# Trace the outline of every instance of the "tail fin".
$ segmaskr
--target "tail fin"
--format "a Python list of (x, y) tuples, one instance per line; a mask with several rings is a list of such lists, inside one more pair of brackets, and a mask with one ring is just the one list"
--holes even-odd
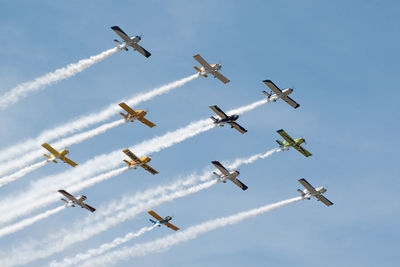
[(122, 45), (122, 43), (116, 39), (114, 39), (114, 42), (118, 44), (118, 45)]
[(281, 141), (277, 140), (276, 141), (280, 146), (281, 147), (285, 146), (284, 145)]
[(262, 92), (267, 96), (268, 100), (271, 96), (271, 94), (270, 94), (265, 91)]
[[(201, 73), (201, 69), (200, 69), (196, 66), (194, 66), (194, 69), (200, 73)], [(203, 74), (203, 77), (207, 78), (208, 76), (205, 74)]]
[(129, 161), (125, 160), (123, 160), (129, 167), (131, 165)]
[(298, 189), (297, 190), (301, 195), (303, 198), (305, 194), (302, 190)]
[(222, 177), (218, 174), (219, 173), (214, 172), (212, 173), (218, 178)]
[(219, 121), (217, 119), (212, 116), (210, 118), (215, 122), (213, 123), (217, 123)]
[(124, 117), (126, 120), (128, 118), (128, 114), (120, 113), (120, 115)]
[[(43, 154), (46, 158), (50, 160), (52, 157), (46, 154)], [(55, 162), (53, 163), (58, 163), (55, 159), (51, 161)]]

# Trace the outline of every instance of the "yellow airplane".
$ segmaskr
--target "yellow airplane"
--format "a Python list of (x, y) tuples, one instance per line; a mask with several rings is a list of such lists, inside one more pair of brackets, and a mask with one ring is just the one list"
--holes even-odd
[(288, 150), (290, 146), (291, 147), (295, 148), (297, 150), (301, 153), (306, 157), (308, 157), (312, 155), (312, 154), (301, 146), (302, 143), (305, 143), (305, 139), (303, 138), (293, 139), (282, 129), (281, 129), (276, 132), (279, 134), (286, 140), (282, 142), (278, 140), (275, 141), (280, 145), (281, 149)]
[(139, 158), (128, 149), (123, 150), (123, 152), (131, 159), (130, 161), (126, 160), (122, 160), (131, 168), (135, 169), (139, 166), (143, 168), (147, 171), (154, 175), (158, 173), (158, 171), (157, 171), (148, 165), (146, 164), (152, 160), (150, 159), (152, 158), (148, 157)]
[(157, 125), (155, 125), (155, 124), (144, 118), (144, 117), (147, 113), (147, 112), (142, 110), (138, 110), (136, 111), (130, 108), (126, 103), (122, 102), (118, 105), (122, 108), (127, 112), (129, 112), (127, 114), (121, 113), (120, 114), (124, 117), (127, 122), (132, 122), (137, 119), (151, 128)]
[(44, 156), (49, 160), (47, 161), (52, 161), (55, 163), (59, 163), (55, 160), (58, 159), (59, 159), (73, 167), (79, 165), (65, 156), (66, 155), (70, 152), (68, 150), (64, 150), (60, 152), (59, 152), (49, 145), (50, 144), (45, 143), (41, 145), (43, 147), (51, 153), (51, 155), (44, 154)]

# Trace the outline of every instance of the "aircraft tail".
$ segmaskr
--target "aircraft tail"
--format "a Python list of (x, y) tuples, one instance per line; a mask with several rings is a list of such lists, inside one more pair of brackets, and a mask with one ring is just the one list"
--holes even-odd
[(124, 117), (126, 120), (128, 118), (128, 114), (120, 113), (120, 115)]
[[(46, 158), (50, 160), (52, 157), (46, 154), (43, 154)], [(58, 163), (55, 159), (51, 161), (55, 162), (53, 163)]]
[[(195, 71), (196, 69), (201, 75), (201, 69), (196, 66), (194, 66)], [(209, 75), (203, 74), (203, 77), (207, 78), (208, 76)]]
[(299, 189), (296, 190), (301, 194), (301, 197), (308, 199), (310, 199), (310, 195), (305, 193), (305, 192)]
[(272, 95), (265, 91), (262, 92), (267, 96), (268, 100), (271, 96)]
[(123, 160), (129, 167), (131, 165), (129, 161), (125, 160)]
[(218, 121), (219, 120), (214, 117), (212, 115), (210, 118), (215, 122), (213, 123), (217, 123)]
[(285, 146), (284, 145), (281, 141), (277, 140), (276, 141), (280, 146), (281, 147)]
[[(115, 39), (114, 38), (114, 42), (121, 46), (122, 45), (123, 45), (121, 42)], [(128, 51), (128, 49), (125, 45), (124, 47), (121, 47), (121, 49), (125, 49), (123, 50)]]

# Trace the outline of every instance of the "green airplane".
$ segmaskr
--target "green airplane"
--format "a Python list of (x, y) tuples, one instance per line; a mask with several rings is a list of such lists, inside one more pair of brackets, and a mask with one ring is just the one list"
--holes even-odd
[(308, 157), (312, 155), (312, 154), (301, 146), (302, 143), (305, 143), (305, 139), (303, 138), (293, 139), (282, 129), (278, 130), (277, 133), (281, 135), (285, 140), (282, 142), (278, 140), (275, 141), (280, 145), (280, 146), (282, 149), (287, 150), (291, 147), (295, 148), (295, 149), (301, 153), (306, 157)]

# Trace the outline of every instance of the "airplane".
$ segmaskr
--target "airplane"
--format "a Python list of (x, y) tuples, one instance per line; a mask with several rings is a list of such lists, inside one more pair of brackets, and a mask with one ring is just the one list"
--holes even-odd
[(68, 200), (61, 198), (61, 200), (65, 202), (65, 206), (68, 207), (75, 207), (75, 204), (81, 206), (81, 208), (84, 208), (90, 211), (90, 212), (94, 212), (96, 209), (84, 203), (83, 201), (87, 199), (87, 197), (83, 195), (77, 196), (75, 197), (68, 193), (67, 191), (63, 190), (58, 190), (58, 192), (65, 196)]
[(127, 45), (128, 46), (134, 47), (132, 48), (137, 51), (143, 55), (147, 58), (151, 56), (151, 53), (146, 50), (138, 44), (141, 40), (141, 37), (139, 36), (130, 37), (123, 31), (117, 26), (114, 26), (110, 28), (115, 31), (124, 41), (123, 43), (115, 39), (114, 42), (116, 42), (121, 50), (123, 49), (126, 51), (128, 51)]
[(320, 201), (326, 205), (326, 206), (330, 206), (334, 204), (322, 195), (322, 194), (326, 192), (328, 190), (324, 187), (319, 187), (315, 188), (311, 185), (303, 178), (298, 180), (305, 188), (306, 189), (302, 190), (298, 189), (298, 192), (300, 192), (301, 196), (306, 199), (310, 199), (312, 197), (310, 196), (316, 197), (318, 201)]
[(166, 216), (168, 217), (163, 218), (156, 213), (152, 210), (151, 210), (147, 212), (157, 220), (158, 221), (155, 221), (151, 219), (148, 220), (154, 224), (152, 225), (158, 225), (159, 227), (162, 225), (164, 225), (170, 228), (175, 231), (177, 231), (180, 229), (174, 225), (168, 222), (173, 219), (172, 218), (171, 216)]
[(45, 143), (41, 145), (43, 147), (51, 153), (53, 155), (49, 155), (45, 154), (44, 155), (48, 160), (48, 162), (51, 161), (55, 162), (53, 163), (58, 163), (56, 159), (59, 159), (73, 167), (79, 165), (65, 156), (66, 155), (70, 152), (68, 150), (64, 150), (60, 152), (59, 152), (49, 145), (50, 144)]
[(139, 158), (128, 149), (123, 150), (123, 151), (127, 156), (131, 158), (131, 160), (130, 161), (126, 160), (122, 160), (131, 168), (135, 169), (139, 166), (143, 168), (147, 171), (154, 175), (159, 173), (157, 171), (148, 165), (146, 164), (152, 160), (150, 159), (152, 158), (148, 157)]
[(229, 171), (218, 161), (212, 161), (212, 164), (222, 173), (220, 174), (213, 172), (213, 174), (218, 178), (216, 179), (220, 182), (226, 183), (227, 178), (228, 179), (230, 180), (239, 187), (243, 190), (245, 190), (249, 188), (239, 180), (235, 178), (239, 175), (240, 175), (240, 172), (236, 170), (230, 171)]
[(140, 121), (151, 128), (157, 125), (151, 122), (144, 118), (144, 117), (147, 113), (146, 111), (142, 110), (136, 110), (136, 111), (130, 108), (126, 103), (122, 102), (118, 105), (122, 108), (127, 112), (129, 112), (127, 114), (121, 113), (120, 114), (125, 118), (126, 122), (132, 122), (137, 119), (138, 120)]
[(199, 62), (202, 66), (203, 67), (199, 68), (196, 66), (194, 66), (194, 70), (195, 68), (199, 73), (201, 75), (207, 78), (209, 76), (206, 74), (211, 74), (216, 78), (217, 78), (222, 82), (225, 84), (231, 81), (218, 72), (221, 68), (222, 67), (221, 64), (210, 64), (206, 61), (198, 54), (197, 54), (193, 56), (195, 60)]
[(301, 146), (302, 143), (305, 143), (305, 139), (303, 138), (294, 139), (294, 140), (282, 129), (281, 129), (276, 132), (279, 134), (286, 140), (282, 142), (278, 140), (275, 141), (280, 145), (280, 146), (283, 150), (287, 150), (291, 147), (295, 148), (297, 150), (301, 153), (306, 157), (308, 157), (312, 155), (312, 154)]
[(210, 107), (221, 119), (214, 118), (213, 116), (210, 117), (214, 122), (215, 125), (222, 127), (227, 123), (230, 124), (231, 128), (235, 128), (238, 131), (243, 134), (247, 132), (248, 131), (235, 122), (239, 117), (239, 115), (235, 115), (227, 116), (218, 106), (214, 105), (215, 106), (210, 106)]
[(272, 101), (275, 102), (280, 98), (286, 102), (295, 109), (301, 106), (288, 96), (290, 94), (293, 92), (293, 88), (286, 88), (282, 90), (281, 90), (270, 80), (264, 80), (263, 82), (272, 90), (269, 94), (265, 91), (262, 92), (267, 96), (268, 101)]

